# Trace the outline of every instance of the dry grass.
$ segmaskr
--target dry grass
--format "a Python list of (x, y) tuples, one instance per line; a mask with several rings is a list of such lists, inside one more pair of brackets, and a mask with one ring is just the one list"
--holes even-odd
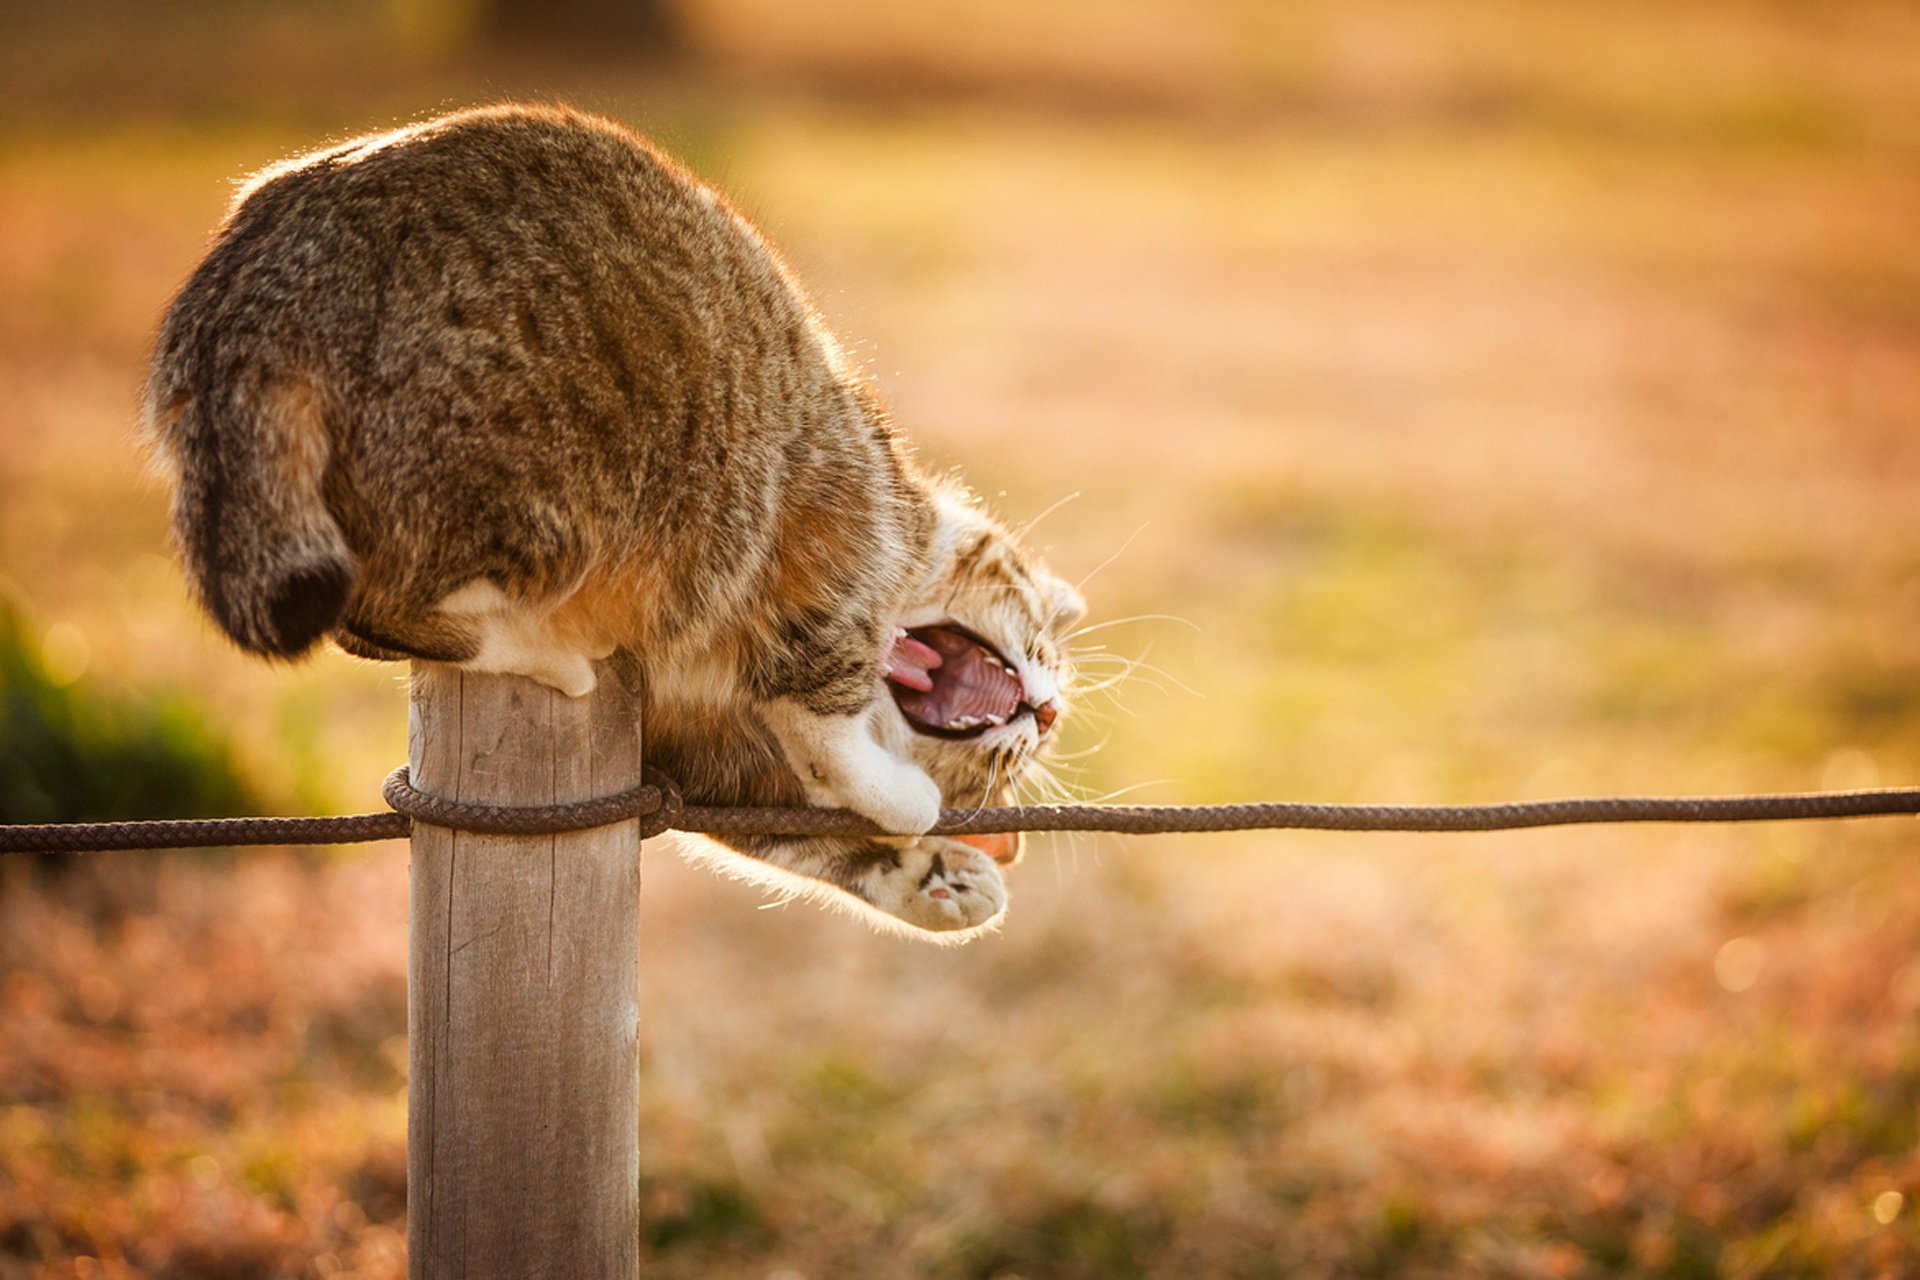
[[(1035, 532), (1109, 619), (1169, 613), (1086, 637), (1154, 664), (1073, 725), (1083, 789), (1168, 800), (1279, 796), (1411, 800), (1885, 783), (1920, 777), (1920, 204), (1913, 18), (1904, 6), (1625, 8), (1615, 20), (1532, 6), (1305, 8), (1274, 36), (1251, 5), (1171, 28), (1155, 5), (1129, 4), (1091, 43), (1047, 5), (952, 21), (844, 0), (839, 23), (800, 24), (748, 0), (697, 9), (710, 69), (657, 92), (605, 69), (590, 80), (492, 62), (494, 87), (565, 86), (688, 149), (787, 245), (931, 459), (958, 466), (1017, 517), (1079, 492)], [(1043, 844), (1019, 873), (1006, 931), (956, 954), (915, 947), (650, 857), (645, 907), (644, 1189), (650, 1274), (669, 1276), (1887, 1275), (1920, 1273), (1920, 885), (1905, 823), (1678, 832), (1655, 829), (1429, 840), (1289, 836)], [(0, 893), (0, 1275), (397, 1275), (402, 1230), (404, 857), (390, 851), (310, 858), (120, 860), (56, 882), (14, 866)], [(304, 88), (299, 111), (215, 105), (145, 116), (167, 79), (69, 110), (51, 70), (0, 148), (0, 568), (76, 678), (186, 687), (232, 728), (265, 786), (318, 806), (364, 806), (404, 742), (394, 674), (334, 657), (291, 672), (244, 665), (192, 614), (162, 553), (161, 500), (133, 454), (129, 423), (147, 331), (241, 171), (346, 126), (481, 94), (462, 60), (417, 67), (389, 48), (368, 106)]]

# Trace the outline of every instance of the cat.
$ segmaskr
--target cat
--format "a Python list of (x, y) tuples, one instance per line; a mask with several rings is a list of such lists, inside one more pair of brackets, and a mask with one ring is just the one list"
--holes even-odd
[(844, 807), (872, 819), (890, 838), (734, 838), (766, 879), (818, 888), (920, 932), (971, 935), (998, 919), (1018, 842), (930, 837), (941, 806), (1003, 803), (1054, 737), (1072, 675), (1067, 638), (1086, 610), (1077, 591), (1037, 562), (957, 481), (922, 473), (869, 382), (844, 354), (781, 256), (725, 199), (622, 125), (568, 109), (507, 105), (464, 111), (271, 166), (241, 188), (209, 251), (170, 303), (154, 349), (144, 412), (147, 434), (173, 485), (171, 524), (195, 598), (234, 642), (257, 655), (292, 660), (327, 636), (353, 655), (518, 674), (582, 697), (616, 649), (641, 665), (644, 756), (676, 779), (690, 803)]

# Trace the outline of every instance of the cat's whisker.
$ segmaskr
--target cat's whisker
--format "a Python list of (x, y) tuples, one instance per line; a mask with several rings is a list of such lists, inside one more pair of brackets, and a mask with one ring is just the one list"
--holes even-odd
[[(1101, 651), (1075, 655), (1072, 661), (1075, 667), (1085, 665), (1094, 667), (1107, 666), (1130, 666), (1141, 660), (1130, 654)], [(1151, 652), (1151, 645), (1146, 651)]]
[(1013, 536), (1018, 541), (1025, 542), (1033, 529), (1048, 517), (1061, 508), (1082, 496), (1081, 491), (1075, 491), (1056, 500), (1017, 529)]
[(1001, 757), (999, 751), (990, 751), (988, 757), (988, 776), (979, 801), (970, 813), (976, 815), (990, 805), (995, 793), (995, 782), (1001, 763)]
[(1046, 760), (1040, 767), (1057, 775), (1061, 773), (1067, 773), (1073, 777), (1073, 787), (1086, 791), (1079, 781), (1079, 777), (1087, 770), (1087, 766), (1083, 766), (1062, 760)]
[(1140, 656), (1109, 650), (1104, 648), (1072, 652), (1072, 660), (1076, 665), (1082, 662), (1097, 664), (1102, 663), (1132, 663), (1140, 660), (1140, 657), (1152, 652), (1153, 646), (1148, 643)]
[(1071, 801), (1080, 788), (1071, 786), (1058, 776), (1049, 763), (1035, 762), (1030, 767), (1032, 780), (1038, 793), (1049, 797), (1051, 801), (1063, 803)]
[(1143, 522), (1123, 542), (1119, 548), (1088, 573), (1073, 584), (1075, 592), (1083, 592), (1087, 582), (1108, 567), (1123, 555), (1142, 532), (1144, 532), (1150, 522)]
[(1153, 677), (1130, 671), (1119, 671), (1085, 684), (1075, 686), (1073, 692), (1076, 698), (1081, 700), (1094, 695), (1099, 695), (1111, 701), (1119, 695), (1115, 692), (1137, 680), (1157, 692), (1165, 692), (1164, 687), (1157, 684)]
[[(1170, 682), (1175, 687), (1192, 697), (1205, 699), (1205, 695), (1163, 668), (1141, 657), (1128, 660), (1128, 664), (1124, 678), (1136, 676), (1142, 672), (1146, 672)], [(1157, 684), (1152, 687), (1161, 688)]]
[[(1011, 785), (1016, 794), (1016, 806), (1023, 808), (1035, 803), (1071, 803), (1083, 789), (1069, 786), (1054, 777), (1050, 762), (1034, 760), (1029, 762), (1030, 776), (1026, 779), (1011, 777)], [(1074, 867), (1078, 866), (1079, 854), (1086, 832), (1047, 832), (1054, 847), (1059, 847), (1059, 837), (1065, 836), (1065, 851), (1069, 856), (1064, 861)], [(1056, 878), (1064, 876), (1063, 860), (1056, 857), (1053, 861)]]
[(1118, 798), (1146, 788), (1170, 784), (1174, 781), (1171, 777), (1139, 782), (1110, 791), (1105, 794), (1086, 801), (1091, 804), (1107, 804)]
[(1022, 803), (1044, 802), (1045, 791), (1040, 787), (1040, 780), (1046, 776), (1046, 764), (1037, 760), (1029, 760), (1016, 783), (1017, 788), (1025, 798)]
[(1062, 804), (1071, 804), (1075, 798), (1075, 791), (1069, 786), (1060, 780), (1048, 778), (1037, 789), (1047, 803)]
[(1067, 680), (1071, 688), (1080, 676), (1101, 676), (1110, 671), (1117, 669), (1124, 669), (1128, 664), (1123, 660), (1118, 660), (1116, 655), (1116, 660), (1095, 662), (1076, 662)]
[(1073, 691), (1110, 688), (1123, 683), (1142, 672), (1137, 663), (1129, 661), (1124, 663), (1106, 664), (1089, 670), (1077, 679), (1068, 687)]
[(1074, 713), (1076, 721), (1104, 729), (1113, 724), (1115, 712), (1119, 710), (1121, 705), (1108, 693), (1104, 704), (1096, 704), (1083, 702), (1078, 705)]
[(1147, 613), (1134, 615), (1117, 619), (1105, 620), (1081, 627), (1069, 633), (1066, 638), (1070, 641), (1081, 636), (1115, 627), (1149, 621), (1167, 621), (1181, 624), (1200, 634), (1204, 629), (1197, 623), (1183, 616), (1160, 613)]
[(1055, 780), (1053, 784), (1065, 803), (1077, 803), (1090, 793), (1092, 788), (1083, 778), (1076, 777), (1071, 780)]
[(1094, 655), (1092, 659), (1073, 663), (1076, 668), (1084, 667), (1091, 671), (1097, 673), (1102, 671), (1115, 669), (1130, 670), (1140, 665), (1144, 659), (1116, 654), (1109, 655)]
[(1075, 669), (1084, 668), (1090, 671), (1097, 672), (1106, 669), (1131, 667), (1135, 659), (1116, 654), (1110, 655), (1093, 655), (1089, 658), (1078, 659), (1072, 664)]
[(1095, 723), (1114, 723), (1114, 711), (1132, 720), (1139, 720), (1141, 714), (1117, 698), (1111, 686), (1093, 690), (1106, 700), (1106, 710), (1097, 713), (1092, 706), (1081, 706), (1078, 713)]
[[(1167, 692), (1166, 687), (1149, 675), (1174, 680), (1171, 676), (1141, 659), (1127, 659), (1111, 665), (1110, 669), (1091, 680), (1081, 681), (1076, 678), (1069, 686), (1069, 692), (1076, 697), (1087, 694), (1106, 693), (1131, 681), (1138, 680), (1159, 692)], [(1194, 690), (1181, 686), (1187, 693), (1199, 696)]]
[(1069, 793), (1057, 786), (1043, 785), (1039, 779), (1035, 779), (1032, 789), (1033, 797), (1029, 803), (1040, 806), (1065, 803), (1070, 803), (1071, 797)]
[(1111, 723), (1112, 717), (1110, 712), (1100, 710), (1092, 705), (1084, 703), (1078, 703), (1074, 712), (1074, 719), (1076, 723), (1084, 723), (1094, 726), (1105, 726)]
[(1089, 757), (1104, 748), (1110, 740), (1112, 734), (1108, 734), (1089, 746), (1078, 751), (1057, 753), (1049, 757), (1049, 764), (1066, 764)]

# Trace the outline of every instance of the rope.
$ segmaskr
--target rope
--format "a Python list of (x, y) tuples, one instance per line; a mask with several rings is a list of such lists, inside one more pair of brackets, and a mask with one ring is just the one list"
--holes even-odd
[[(557, 834), (638, 819), (642, 839), (669, 829), (715, 835), (862, 836), (884, 834), (867, 819), (848, 812), (824, 809), (685, 805), (672, 780), (648, 768), (641, 785), (615, 795), (569, 804), (506, 807), (450, 801), (414, 789), (404, 766), (388, 776), (382, 791), (393, 812), (335, 817), (241, 818), (54, 824), (0, 825), (0, 852), (45, 853), (270, 845), (342, 844), (405, 838), (415, 821), (459, 830), (518, 835)], [(1282, 803), (1169, 806), (1056, 805), (944, 810), (933, 833), (955, 835), (1034, 831), (1095, 831), (1133, 834), (1188, 833), (1277, 829), (1394, 832), (1481, 832), (1552, 826), (1639, 823), (1726, 823), (1920, 815), (1920, 788), (1728, 797), (1609, 797), (1478, 805), (1395, 806)]]
[(391, 812), (334, 817), (257, 817), (81, 823), (0, 825), (0, 853), (68, 853), (271, 845), (340, 844), (404, 838), (411, 832), (411, 822), (404, 814)]
[(419, 791), (412, 786), (406, 765), (393, 770), (383, 782), (382, 794), (389, 806), (410, 820), (453, 829), (492, 834), (531, 835), (558, 834), (639, 819), (642, 839), (657, 835), (677, 824), (684, 808), (680, 792), (672, 780), (650, 766), (643, 766), (643, 784), (624, 792), (591, 800), (542, 806), (492, 806), (458, 802)]

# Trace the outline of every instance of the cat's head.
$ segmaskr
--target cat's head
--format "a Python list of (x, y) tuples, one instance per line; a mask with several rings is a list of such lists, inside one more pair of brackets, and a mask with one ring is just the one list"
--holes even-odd
[(896, 622), (887, 682), (895, 712), (889, 746), (915, 760), (936, 780), (949, 807), (1004, 803), (1022, 796), (1022, 782), (1056, 739), (1072, 677), (1068, 638), (1085, 614), (1085, 605), (1075, 588), (1054, 575), (962, 491), (944, 490), (938, 495), (939, 527), (930, 577), (918, 598)]

